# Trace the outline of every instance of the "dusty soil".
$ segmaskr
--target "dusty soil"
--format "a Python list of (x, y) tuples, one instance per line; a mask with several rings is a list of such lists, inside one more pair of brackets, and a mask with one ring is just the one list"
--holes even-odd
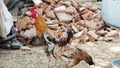
[[(43, 50), (41, 46), (34, 46), (31, 51), (27, 51), (15, 50), (8, 50), (0, 49), (0, 68), (47, 68), (47, 63), (48, 61), (46, 55)], [(86, 50), (93, 58), (96, 65), (94, 66), (90, 66), (83, 61), (78, 64), (75, 68), (113, 68), (111, 64), (112, 60), (117, 59), (119, 59), (120, 57), (120, 39), (116, 39), (112, 42), (101, 42), (91, 43), (89, 42), (84, 44), (80, 44), (79, 47)], [(57, 63), (55, 66), (55, 61), (56, 60), (52, 59), (51, 64), (51, 68), (64, 68), (64, 63), (60, 60), (59, 59)]]

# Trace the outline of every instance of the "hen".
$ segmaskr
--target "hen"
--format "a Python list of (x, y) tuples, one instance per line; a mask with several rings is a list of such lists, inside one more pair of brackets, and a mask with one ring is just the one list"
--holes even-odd
[(66, 64), (66, 68), (72, 68), (80, 62), (80, 61), (85, 60), (85, 62), (86, 62), (90, 65), (94, 65), (94, 63), (92, 57), (90, 55), (89, 56), (87, 52), (78, 48), (75, 48), (75, 47), (71, 45), (71, 41), (70, 41), (73, 35), (71, 31), (69, 29), (67, 32), (63, 33), (64, 34), (60, 37), (59, 41), (55, 47), (53, 51), (54, 52), (54, 56), (57, 58), (59, 58), (63, 60), (63, 62), (64, 60)]

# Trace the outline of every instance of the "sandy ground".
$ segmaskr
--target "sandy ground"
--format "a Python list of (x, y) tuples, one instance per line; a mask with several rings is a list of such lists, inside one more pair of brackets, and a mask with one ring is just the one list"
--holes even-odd
[[(34, 46), (31, 51), (27, 51), (15, 50), (8, 50), (0, 49), (0, 68), (47, 68), (47, 63), (48, 61), (46, 55), (43, 50), (41, 46)], [(78, 47), (85, 49), (93, 58), (96, 65), (94, 66), (90, 66), (83, 61), (78, 64), (75, 68), (113, 68), (111, 64), (112, 60), (117, 59), (119, 59), (120, 57), (120, 40), (116, 40), (118, 39), (114, 40), (113, 42), (101, 42), (91, 43), (89, 42), (84, 44), (80, 44), (80, 46)], [(64, 68), (64, 63), (60, 60), (59, 59), (57, 63), (55, 66), (55, 61), (56, 60), (52, 59), (51, 64), (51, 68)]]

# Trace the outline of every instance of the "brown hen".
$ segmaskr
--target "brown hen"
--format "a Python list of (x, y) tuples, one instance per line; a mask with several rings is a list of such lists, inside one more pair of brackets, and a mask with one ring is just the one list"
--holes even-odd
[[(59, 42), (58, 43), (55, 47), (53, 51), (56, 58), (59, 58), (63, 60), (63, 62), (64, 60), (66, 64), (66, 68), (72, 68), (76, 65), (81, 61), (83, 60), (89, 64), (90, 65), (94, 65), (94, 63), (92, 57), (90, 55), (89, 56), (87, 52), (78, 48), (75, 48), (75, 47), (71, 45), (70, 38), (71, 40), (72, 35), (71, 31), (67, 31), (67, 34), (63, 34), (60, 38)], [(66, 35), (68, 36), (65, 36)]]

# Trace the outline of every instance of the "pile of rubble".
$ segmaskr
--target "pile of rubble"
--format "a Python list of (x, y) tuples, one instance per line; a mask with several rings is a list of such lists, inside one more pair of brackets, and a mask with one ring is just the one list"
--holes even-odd
[[(116, 28), (112, 27), (107, 28), (97, 31), (104, 23), (102, 19), (101, 12), (100, 8), (96, 6), (83, 4), (84, 3), (73, 1), (75, 0), (65, 1), (61, 1), (57, 0), (53, 1), (49, 0), (44, 0), (39, 6), (36, 10), (37, 10), (37, 12), (42, 14), (45, 20), (48, 27), (49, 28), (53, 30), (63, 32), (68, 29), (73, 31), (74, 35), (74, 37), (81, 40), (93, 42), (96, 41), (110, 41), (114, 39), (115, 38), (120, 37), (120, 30)], [(34, 26), (35, 20), (30, 17), (30, 15), (29, 11), (26, 12), (20, 16), (17, 17), (16, 22), (18, 19), (18, 23), (17, 21), (16, 25), (18, 29), (18, 30), (23, 38), (32, 38), (36, 35), (35, 24)], [(28, 42), (30, 41), (29, 39)]]

